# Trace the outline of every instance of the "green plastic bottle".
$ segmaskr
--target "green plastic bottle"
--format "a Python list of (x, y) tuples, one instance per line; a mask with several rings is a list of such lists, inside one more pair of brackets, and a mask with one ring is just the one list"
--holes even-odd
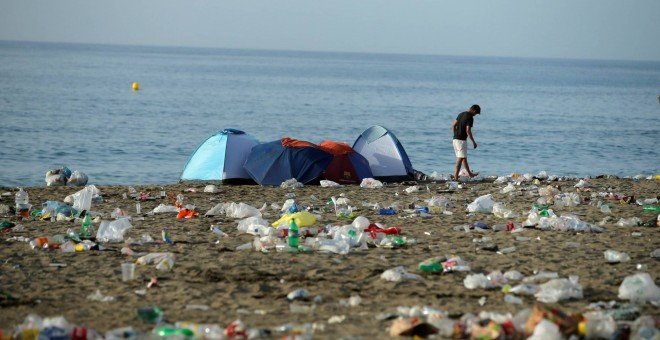
[(154, 307), (139, 308), (137, 311), (138, 316), (140, 319), (149, 323), (156, 324), (162, 321), (164, 312), (160, 308), (153, 306)]
[(91, 219), (89, 215), (90, 214), (85, 214), (85, 216), (83, 219), (81, 226), (80, 233), (80, 237), (84, 237), (88, 238), (92, 236), (91, 235), (90, 229), (92, 225)]
[(419, 263), (418, 267), (422, 272), (429, 273), (442, 273), (443, 270), (442, 263), (445, 259), (442, 257), (434, 257), (436, 258), (431, 258)]
[(643, 211), (648, 212), (660, 212), (660, 206), (658, 205), (646, 205), (643, 207)]
[(298, 248), (299, 244), (299, 229), (294, 219), (291, 219), (289, 226), (288, 233), (288, 243), (291, 248)]
[(195, 335), (193, 331), (189, 329), (185, 328), (180, 328), (170, 327), (160, 326), (162, 327), (157, 327), (154, 331), (155, 334), (160, 337), (181, 336), (188, 338), (193, 338)]

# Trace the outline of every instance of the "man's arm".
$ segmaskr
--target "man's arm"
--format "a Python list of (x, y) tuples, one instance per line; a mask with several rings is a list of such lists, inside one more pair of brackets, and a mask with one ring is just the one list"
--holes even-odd
[(452, 133), (455, 133), (457, 126), (458, 122), (459, 121), (455, 120), (454, 121), (451, 128), (452, 129)]
[(474, 149), (478, 148), (477, 147), (477, 144), (473, 137), (471, 129), (472, 128), (471, 126), (467, 126), (466, 128), (466, 132), (471, 141), (472, 141)]

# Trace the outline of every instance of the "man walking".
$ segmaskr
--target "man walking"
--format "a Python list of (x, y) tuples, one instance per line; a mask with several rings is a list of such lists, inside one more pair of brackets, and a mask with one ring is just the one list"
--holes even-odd
[(472, 135), (473, 119), (477, 114), (480, 114), (480, 106), (475, 104), (470, 107), (470, 109), (459, 114), (452, 125), (453, 139), (453, 146), (456, 157), (456, 161), (453, 178), (457, 180), (462, 164), (471, 178), (478, 175), (478, 173), (474, 173), (470, 170), (467, 159), (467, 138), (469, 137), (473, 144), (474, 149), (477, 149), (477, 144)]

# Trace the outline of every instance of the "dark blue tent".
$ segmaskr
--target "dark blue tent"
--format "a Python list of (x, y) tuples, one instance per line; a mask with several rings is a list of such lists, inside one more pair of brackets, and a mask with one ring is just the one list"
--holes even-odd
[(299, 182), (306, 184), (317, 179), (333, 160), (333, 155), (320, 149), (315, 144), (286, 138), (283, 139), (254, 146), (248, 156), (244, 165), (244, 168), (252, 178), (258, 183), (262, 185), (279, 185), (283, 182), (294, 177)]

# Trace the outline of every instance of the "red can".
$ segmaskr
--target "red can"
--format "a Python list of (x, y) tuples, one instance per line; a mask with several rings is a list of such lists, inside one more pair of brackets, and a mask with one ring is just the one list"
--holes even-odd
[(87, 340), (87, 329), (83, 327), (74, 327), (71, 333), (71, 340)]

